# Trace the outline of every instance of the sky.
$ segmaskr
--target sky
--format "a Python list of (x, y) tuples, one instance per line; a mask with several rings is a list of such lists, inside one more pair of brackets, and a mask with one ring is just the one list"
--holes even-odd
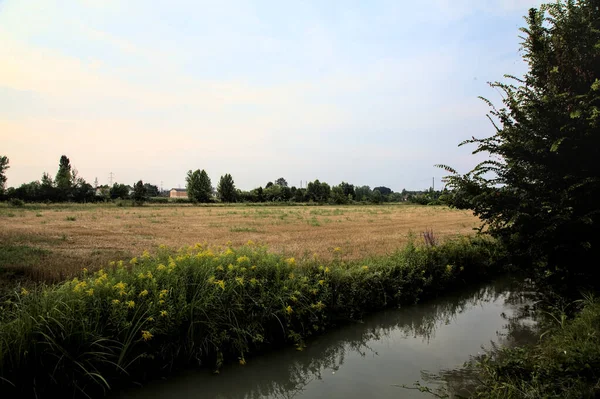
[(318, 179), (333, 185), (345, 181), (358, 185), (387, 186), (395, 191), (430, 188), (433, 178), (438, 189), (445, 172), (433, 165), (448, 164), (465, 173), (481, 159), (471, 154), (473, 147), (456, 146), (466, 138), (492, 136), (493, 128), (486, 118), (488, 108), (477, 96), (484, 96), (500, 106), (501, 97), (486, 82), (503, 80), (503, 74), (522, 75), (527, 71), (520, 50), (519, 30), (529, 7), (540, 5), (540, 0), (362, 0), (249, 1), (239, 0), (144, 0), (0, 0), (0, 154), (10, 157), (7, 187), (41, 179), (42, 173), (56, 174), (61, 154), (67, 155), (79, 175), (91, 183), (108, 184), (111, 173), (113, 181), (131, 185), (140, 179), (166, 189), (185, 186), (186, 171), (205, 168), (215, 187), (221, 174), (231, 173), (238, 188), (248, 190), (282, 177), (295, 186)]

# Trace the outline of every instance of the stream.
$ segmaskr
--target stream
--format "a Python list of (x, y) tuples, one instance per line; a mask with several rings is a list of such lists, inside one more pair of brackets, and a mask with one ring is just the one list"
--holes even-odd
[(112, 397), (124, 399), (197, 398), (432, 398), (433, 396), (411, 389), (402, 388), (401, 385), (413, 386), (416, 380), (433, 389), (445, 386), (453, 392), (468, 396), (471, 375), (463, 369), (463, 365), (472, 356), (500, 346), (524, 344), (535, 340), (534, 321), (527, 310), (531, 303), (522, 284), (503, 278), (496, 282), (402, 308), (383, 311), (367, 316), (362, 322), (347, 324), (307, 342), (307, 347), (302, 351), (288, 348), (248, 358), (245, 366), (234, 364), (226, 365), (219, 374), (213, 374), (207, 369), (188, 370), (174, 374), (167, 379), (149, 382), (145, 386), (116, 392)]

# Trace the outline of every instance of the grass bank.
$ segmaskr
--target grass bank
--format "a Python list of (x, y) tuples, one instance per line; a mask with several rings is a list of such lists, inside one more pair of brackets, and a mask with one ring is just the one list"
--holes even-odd
[(113, 263), (107, 268), (55, 286), (18, 290), (0, 308), (0, 391), (27, 396), (49, 396), (56, 393), (78, 396), (86, 394), (98, 395), (117, 384), (142, 380), (166, 373), (172, 368), (187, 365), (204, 365), (218, 370), (223, 362), (233, 360), (244, 364), (249, 355), (281, 345), (294, 345), (302, 351), (305, 339), (341, 322), (359, 319), (366, 313), (387, 307), (413, 303), (497, 272), (497, 260), (504, 255), (492, 241), (465, 238), (435, 246), (417, 246), (412, 243), (394, 254), (357, 261), (345, 261), (339, 256), (323, 262), (316, 258), (301, 262), (268, 252), (267, 248), (249, 243), (243, 247), (218, 250), (197, 245), (174, 253), (163, 247), (154, 257), (147, 253), (128, 262)]
[(548, 315), (554, 324), (544, 332), (536, 345), (514, 348), (500, 349), (486, 355), (473, 365), (480, 376), (480, 383), (474, 396), (481, 398), (569, 398), (576, 399), (600, 397), (600, 301), (592, 297), (579, 302), (584, 306), (570, 321), (562, 314)]

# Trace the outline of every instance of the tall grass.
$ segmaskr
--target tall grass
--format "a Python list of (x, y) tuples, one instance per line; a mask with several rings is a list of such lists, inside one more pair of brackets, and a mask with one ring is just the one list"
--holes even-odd
[(276, 345), (292, 344), (302, 351), (305, 339), (343, 321), (360, 319), (365, 313), (390, 306), (411, 303), (497, 271), (494, 262), (503, 254), (493, 242), (480, 239), (465, 239), (434, 246), (409, 245), (402, 250), (388, 256), (348, 263), (339, 258), (323, 264), (317, 258), (300, 261), (271, 253), (264, 247), (250, 243), (240, 248), (226, 248), (220, 251), (198, 245), (174, 253), (163, 247), (155, 257), (147, 252), (127, 263), (121, 262), (111, 263), (109, 268), (54, 286), (16, 292), (0, 309), (0, 391), (29, 396), (44, 396), (58, 393), (75, 395), (96, 394), (124, 381), (137, 381), (168, 372), (173, 367), (194, 364), (207, 365), (217, 371), (223, 362), (233, 360), (245, 364), (247, 356)]

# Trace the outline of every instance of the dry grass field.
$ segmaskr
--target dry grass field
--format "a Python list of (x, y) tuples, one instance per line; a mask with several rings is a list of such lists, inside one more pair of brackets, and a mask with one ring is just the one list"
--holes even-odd
[(84, 267), (96, 269), (107, 264), (110, 260), (123, 259), (137, 255), (146, 250), (153, 251), (161, 244), (175, 248), (200, 242), (212, 245), (241, 245), (249, 241), (268, 245), (271, 251), (286, 253), (299, 258), (316, 255), (326, 259), (337, 255), (349, 260), (392, 252), (405, 244), (411, 234), (417, 237), (425, 230), (432, 229), (438, 239), (460, 235), (471, 234), (478, 221), (470, 212), (454, 210), (444, 207), (431, 207), (407, 205), (365, 206), (218, 206), (198, 207), (187, 205), (172, 205), (133, 207), (118, 207), (113, 204), (99, 205), (40, 205), (21, 208), (0, 207), (0, 270), (26, 276), (38, 280), (55, 281), (76, 274)]

